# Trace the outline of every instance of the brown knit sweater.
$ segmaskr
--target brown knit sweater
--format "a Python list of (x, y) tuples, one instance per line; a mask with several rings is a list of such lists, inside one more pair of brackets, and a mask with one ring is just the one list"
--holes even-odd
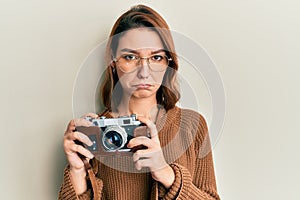
[[(189, 110), (176, 107), (159, 117), (156, 124), (159, 131), (159, 137), (165, 158), (175, 172), (175, 180), (172, 186), (168, 189), (158, 182), (153, 180), (150, 173), (145, 169), (139, 171), (135, 170), (132, 158), (128, 156), (120, 156), (100, 157), (92, 160), (93, 171), (96, 173), (96, 180), (101, 200), (155, 200), (162, 199), (166, 200), (179, 199), (203, 200), (220, 199), (217, 193), (212, 156), (208, 134), (208, 129), (205, 120), (199, 113)], [(90, 184), (88, 181), (88, 190), (83, 194), (77, 196), (71, 182), (70, 178), (69, 167), (67, 166), (64, 173), (64, 179), (59, 194), (59, 199), (69, 200), (82, 199), (86, 200), (93, 199), (93, 192)], [(111, 117), (108, 112), (103, 112), (107, 117)]]

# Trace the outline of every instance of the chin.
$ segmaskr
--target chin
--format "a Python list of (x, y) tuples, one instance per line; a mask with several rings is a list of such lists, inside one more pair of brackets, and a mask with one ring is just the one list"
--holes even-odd
[(156, 89), (155, 91), (151, 90), (146, 90), (140, 89), (142, 90), (138, 89), (140, 90), (135, 90), (132, 94), (131, 96), (137, 98), (146, 98), (154, 96), (152, 95), (156, 96)]
[(156, 94), (155, 93), (153, 94), (154, 93), (144, 92), (134, 92), (132, 95), (132, 97), (139, 98), (147, 98), (152, 96)]

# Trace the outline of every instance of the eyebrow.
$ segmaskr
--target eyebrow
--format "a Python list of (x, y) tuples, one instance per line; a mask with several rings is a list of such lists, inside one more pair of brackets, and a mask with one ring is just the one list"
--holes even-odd
[[(135, 50), (127, 48), (122, 49), (119, 51), (123, 52), (128, 52), (136, 54), (140, 53), (139, 52)], [(159, 49), (157, 50), (151, 51), (151, 54), (157, 54), (155, 53), (165, 52), (165, 50), (163, 49)]]

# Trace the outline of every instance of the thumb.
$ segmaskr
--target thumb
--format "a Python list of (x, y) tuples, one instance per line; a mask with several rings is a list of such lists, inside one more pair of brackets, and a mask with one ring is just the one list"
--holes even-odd
[(151, 140), (152, 140), (157, 143), (160, 143), (158, 135), (158, 132), (155, 124), (149, 119), (142, 116), (138, 116), (138, 121), (139, 119), (142, 123), (146, 124), (150, 132)]

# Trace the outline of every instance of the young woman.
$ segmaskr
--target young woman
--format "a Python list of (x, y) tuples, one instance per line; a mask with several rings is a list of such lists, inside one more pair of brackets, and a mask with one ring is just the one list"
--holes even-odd
[[(85, 134), (76, 131), (75, 126), (91, 126), (90, 122), (82, 118), (71, 120), (67, 128), (64, 138), (64, 149), (69, 164), (65, 170), (63, 183), (59, 195), (59, 199), (102, 199), (111, 200), (180, 199), (219, 199), (216, 187), (212, 155), (208, 135), (208, 129), (204, 118), (198, 113), (194, 111), (180, 108), (175, 105), (180, 97), (176, 76), (178, 64), (172, 37), (168, 25), (160, 15), (152, 9), (143, 5), (133, 7), (119, 18), (114, 25), (107, 46), (107, 58), (108, 66), (106, 70), (105, 79), (102, 85), (102, 99), (106, 109), (99, 115), (91, 113), (85, 115), (94, 118), (102, 117), (111, 118), (136, 114), (139, 120), (147, 125), (151, 137), (141, 136), (131, 139), (126, 147), (133, 148), (143, 144), (144, 148), (134, 152), (132, 156), (115, 156), (95, 157), (91, 152), (75, 141), (79, 141), (87, 145), (92, 143)], [(90, 166), (85, 160), (91, 164), (91, 169), (87, 172), (86, 167)]]

